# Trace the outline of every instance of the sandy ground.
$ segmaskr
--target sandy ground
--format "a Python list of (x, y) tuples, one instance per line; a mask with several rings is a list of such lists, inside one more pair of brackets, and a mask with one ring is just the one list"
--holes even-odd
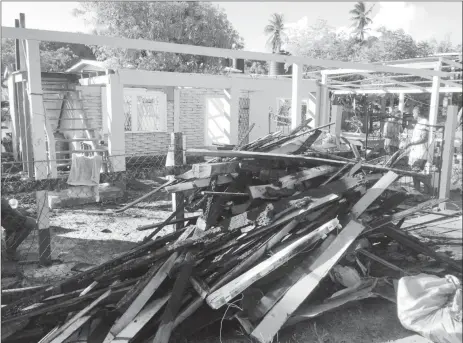
[[(60, 260), (47, 268), (39, 267), (35, 262), (19, 265), (24, 277), (20, 285), (25, 286), (55, 282), (73, 274), (71, 270), (77, 263), (99, 264), (131, 248), (153, 230), (140, 232), (135, 229), (139, 226), (161, 221), (169, 216), (171, 207), (168, 196), (164, 196), (141, 203), (121, 214), (115, 214), (111, 212), (121, 204), (87, 205), (69, 210), (54, 210), (50, 217), (52, 240), (52, 259)], [(277, 342), (286, 343), (308, 342), (323, 343), (425, 343), (429, 341), (403, 328), (397, 318), (395, 304), (379, 299), (369, 299), (351, 304), (347, 307), (332, 313), (327, 313), (317, 319), (301, 323), (281, 331)], [(425, 241), (433, 242), (434, 247), (458, 260), (462, 260), (461, 232), (461, 217), (447, 222), (428, 226), (413, 231)], [(244, 342), (251, 342), (235, 322), (224, 322), (222, 330), (221, 343)], [(220, 342), (220, 326), (218, 322), (187, 340), (183, 339), (177, 342), (206, 343)], [(20, 260), (38, 261), (38, 244), (36, 234), (32, 234), (20, 247)], [(415, 257), (408, 256), (406, 252), (398, 250), (393, 258), (389, 255), (389, 261), (409, 270), (419, 268), (421, 261)], [(131, 191), (128, 202), (146, 193), (146, 191)], [(381, 276), (379, 266), (372, 265), (372, 270), (376, 270)], [(159, 235), (169, 232), (173, 228), (165, 228)]]

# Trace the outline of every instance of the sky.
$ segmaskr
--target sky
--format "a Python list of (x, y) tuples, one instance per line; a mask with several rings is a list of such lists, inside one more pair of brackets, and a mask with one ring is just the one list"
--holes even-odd
[[(346, 29), (351, 25), (349, 11), (353, 8), (354, 2), (244, 2), (214, 2), (224, 9), (234, 27), (245, 40), (245, 50), (256, 51), (266, 51), (265, 43), (268, 39), (262, 32), (272, 13), (282, 13), (288, 26), (307, 25), (314, 24), (317, 19), (326, 19), (329, 25), (339, 30)], [(447, 35), (454, 44), (462, 43), (462, 2), (435, 2), (380, 2), (376, 3), (371, 16), (373, 20), (373, 29), (383, 25), (390, 29), (402, 29), (416, 40), (425, 40), (433, 38), (443, 40)], [(1, 5), (2, 9), (2, 26), (14, 26), (14, 18), (18, 18), (20, 12), (25, 13), (26, 19), (26, 27), (37, 29), (76, 32), (88, 32), (91, 28), (85, 25), (82, 20), (75, 18), (72, 14), (72, 10), (79, 4), (75, 2), (17, 2), (3, 1)], [(375, 3), (366, 3), (370, 5)]]

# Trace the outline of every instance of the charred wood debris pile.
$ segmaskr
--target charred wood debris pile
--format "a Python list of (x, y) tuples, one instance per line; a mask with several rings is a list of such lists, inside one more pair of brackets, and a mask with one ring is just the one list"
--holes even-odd
[[(395, 182), (404, 176), (412, 176), (414, 172), (398, 170), (369, 162), (359, 157), (352, 145), (346, 154), (329, 152), (313, 145), (324, 133), (321, 128), (311, 130), (304, 123), (287, 135), (271, 134), (247, 144), (239, 144), (231, 149), (205, 150), (187, 150), (187, 156), (208, 156), (207, 162), (193, 165), (191, 170), (170, 180), (153, 191), (175, 193), (180, 202), (177, 208), (164, 222), (139, 229), (154, 229), (137, 247), (55, 284), (29, 288), (2, 291), (2, 342), (75, 342), (80, 336), (82, 342), (147, 342), (166, 343), (178, 337), (187, 337), (216, 322), (237, 321), (247, 335), (259, 342), (271, 342), (281, 329), (338, 308), (349, 302), (371, 297), (380, 297), (395, 302), (394, 281), (410, 273), (374, 253), (392, 242), (416, 255), (424, 256), (453, 272), (461, 273), (461, 265), (437, 252), (399, 228), (407, 217), (438, 205), (443, 200), (425, 199), (417, 202)], [(202, 215), (183, 218), (183, 214), (201, 211)], [(167, 234), (159, 234), (168, 225), (176, 228)]]

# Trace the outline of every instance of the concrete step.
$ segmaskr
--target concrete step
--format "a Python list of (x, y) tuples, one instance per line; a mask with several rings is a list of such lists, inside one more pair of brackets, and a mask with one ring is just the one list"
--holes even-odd
[(95, 187), (89, 186), (69, 186), (69, 188), (58, 192), (48, 192), (48, 200), (50, 209), (62, 208), (99, 202), (104, 201), (120, 199), (124, 196), (124, 191), (117, 187), (113, 186), (108, 183), (98, 185), (98, 197), (95, 191)]

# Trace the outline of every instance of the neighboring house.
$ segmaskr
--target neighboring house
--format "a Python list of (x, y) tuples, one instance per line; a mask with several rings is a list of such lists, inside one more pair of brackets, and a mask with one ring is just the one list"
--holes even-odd
[(89, 60), (83, 59), (65, 71), (67, 73), (71, 73), (85, 75), (86, 77), (90, 76), (94, 76), (103, 75), (107, 73), (107, 68), (105, 68), (105, 63), (101, 61)]

